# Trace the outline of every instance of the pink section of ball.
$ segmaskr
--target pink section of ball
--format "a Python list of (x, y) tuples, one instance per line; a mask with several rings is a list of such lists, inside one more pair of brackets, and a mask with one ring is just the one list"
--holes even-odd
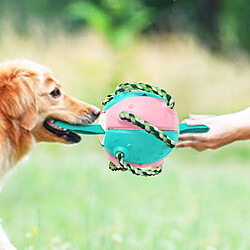
[[(156, 162), (151, 163), (143, 164), (129, 163), (133, 166), (140, 168), (144, 168), (151, 167), (155, 168), (163, 164), (164, 163), (164, 159), (161, 160)], [(110, 161), (115, 165), (118, 167), (121, 167), (118, 163), (116, 158), (112, 155), (103, 147), (104, 151), (105, 151), (109, 158), (109, 162)]]
[(170, 109), (167, 105), (165, 101), (157, 98), (146, 96), (142, 96), (138, 97), (132, 97), (121, 101), (115, 104), (109, 108), (106, 112), (106, 123), (107, 129), (139, 129), (138, 126), (133, 125), (133, 124), (126, 121), (120, 119), (119, 116), (120, 112), (128, 112), (133, 114), (145, 120), (151, 124), (156, 126), (162, 130), (172, 130), (179, 131), (179, 123), (177, 115), (174, 109)]

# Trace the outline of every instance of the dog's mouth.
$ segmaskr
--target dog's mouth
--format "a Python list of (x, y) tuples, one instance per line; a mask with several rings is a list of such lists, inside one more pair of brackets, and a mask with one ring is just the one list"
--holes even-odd
[(48, 130), (50, 132), (61, 138), (63, 138), (66, 142), (73, 143), (78, 143), (81, 141), (81, 137), (77, 134), (73, 132), (70, 130), (62, 128), (54, 124), (57, 121), (54, 119), (46, 119), (43, 124), (44, 128)]

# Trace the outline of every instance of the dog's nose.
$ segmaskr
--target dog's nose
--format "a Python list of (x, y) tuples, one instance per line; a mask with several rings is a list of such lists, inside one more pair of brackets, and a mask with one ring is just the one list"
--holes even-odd
[(96, 118), (100, 115), (100, 109), (94, 106), (92, 108), (92, 116)]

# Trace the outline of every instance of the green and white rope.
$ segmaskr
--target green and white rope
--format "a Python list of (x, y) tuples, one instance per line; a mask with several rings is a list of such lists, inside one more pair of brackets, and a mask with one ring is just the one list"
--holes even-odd
[(153, 135), (158, 139), (159, 139), (165, 143), (167, 147), (174, 148), (176, 144), (174, 140), (173, 140), (169, 137), (163, 133), (163, 131), (139, 117), (134, 115), (134, 114), (126, 112), (121, 112), (119, 115), (119, 117), (123, 120), (128, 120), (126, 121), (131, 122), (135, 125), (143, 129), (148, 133), (152, 134)]
[[(123, 92), (127, 93), (132, 91), (139, 90), (148, 92), (153, 93), (162, 97), (166, 102), (169, 108), (172, 109), (175, 104), (174, 99), (164, 90), (147, 84), (141, 83), (125, 83), (119, 85), (114, 93), (108, 95), (104, 100), (102, 104), (105, 105), (113, 99), (115, 95), (117, 95)], [(169, 148), (174, 148), (176, 144), (171, 138), (164, 134), (162, 130), (159, 129), (155, 126), (140, 118), (136, 116), (131, 113), (126, 112), (122, 112), (118, 115), (121, 119), (130, 122), (146, 131), (146, 132), (151, 134), (165, 143)], [(118, 164), (122, 167), (117, 167), (114, 163), (110, 162), (108, 167), (113, 171), (131, 171), (133, 174), (143, 176), (154, 176), (159, 174), (162, 170), (162, 165), (154, 168), (152, 167), (142, 168), (138, 168), (129, 164), (129, 163), (124, 160), (124, 156), (123, 152), (117, 152), (116, 157)]]
[(121, 167), (120, 167), (115, 166), (111, 161), (109, 164), (109, 168), (113, 171), (131, 171), (133, 174), (141, 176), (146, 176), (144, 177), (150, 176), (154, 176), (159, 174), (162, 170), (162, 165), (159, 166), (155, 168), (151, 167), (143, 168), (138, 168), (129, 164), (129, 163), (124, 160), (124, 155), (122, 152), (118, 152), (117, 151), (116, 156), (117, 161)]
[(169, 108), (171, 109), (174, 107), (175, 103), (175, 102), (172, 96), (167, 93), (166, 91), (155, 86), (152, 86), (148, 84), (140, 83), (124, 83), (119, 85), (114, 93), (108, 95), (104, 100), (102, 104), (105, 105), (114, 98), (114, 96), (123, 92), (127, 92), (126, 93), (133, 91), (138, 90), (149, 92), (158, 95), (166, 100), (166, 102)]

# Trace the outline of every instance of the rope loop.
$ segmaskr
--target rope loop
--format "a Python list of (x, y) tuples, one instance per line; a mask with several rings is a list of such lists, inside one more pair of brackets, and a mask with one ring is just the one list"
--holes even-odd
[(149, 92), (158, 95), (163, 98), (166, 102), (169, 108), (171, 109), (175, 106), (175, 102), (172, 96), (167, 93), (166, 91), (155, 86), (152, 86), (148, 84), (140, 83), (124, 83), (119, 85), (114, 93), (108, 95), (104, 100), (102, 104), (105, 105), (113, 99), (115, 95), (119, 94), (123, 92), (127, 92), (126, 93), (138, 90)]
[(124, 160), (124, 155), (122, 152), (118, 152), (116, 153), (116, 157), (118, 164), (122, 167), (117, 167), (116, 165), (111, 162), (109, 164), (109, 168), (113, 171), (130, 171), (134, 174), (140, 176), (146, 176), (144, 177), (150, 176), (154, 176), (159, 174), (162, 170), (162, 165), (159, 166), (155, 168), (151, 167), (143, 168), (138, 168), (134, 166), (133, 166)]

